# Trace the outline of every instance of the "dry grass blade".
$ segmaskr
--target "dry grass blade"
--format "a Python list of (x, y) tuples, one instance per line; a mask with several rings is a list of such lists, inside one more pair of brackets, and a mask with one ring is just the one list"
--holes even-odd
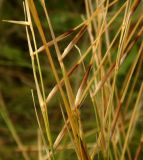
[(121, 104), (123, 102), (128, 89), (130, 81), (131, 81), (131, 78), (135, 69), (136, 66), (139, 60), (139, 59), (141, 56), (143, 48), (143, 43), (142, 43), (140, 48), (139, 51), (138, 55), (137, 55), (135, 60), (131, 68), (130, 75), (128, 77), (127, 82), (125, 86), (125, 88), (123, 88), (123, 91), (121, 99)]
[(85, 25), (84, 25), (74, 38), (65, 49), (63, 53), (61, 58), (64, 59), (73, 47), (78, 41), (82, 36), (86, 30), (87, 26)]
[[(90, 23), (97, 14), (97, 13), (101, 11), (102, 10), (97, 9), (96, 11), (92, 13), (91, 17), (82, 23), (66, 32), (61, 35), (57, 37), (56, 38), (56, 42), (62, 41), (64, 39), (68, 36), (69, 36), (78, 29), (82, 27), (84, 28), (85, 25), (86, 27), (88, 23)], [(45, 50), (44, 44), (43, 46), (41, 46), (38, 50), (34, 52), (34, 55), (37, 53), (35, 52), (39, 53), (43, 51), (44, 50)], [(50, 42), (47, 42), (47, 46), (49, 47), (53, 45), (54, 45), (54, 43), (52, 39)], [(109, 8), (113, 6), (118, 0), (115, 0), (109, 4)]]
[[(57, 87), (52, 91), (55, 91), (54, 94), (58, 88)], [(72, 67), (75, 68), (78, 66), (76, 64), (76, 67)], [(99, 87), (99, 89), (100, 89), (100, 88)], [(51, 95), (51, 97), (52, 97), (52, 96)]]
[(143, 90), (143, 83), (142, 83), (138, 96), (133, 110), (129, 125), (125, 140), (122, 152), (121, 156), (121, 160), (125, 159), (124, 158), (124, 154), (125, 156), (126, 149), (129, 139), (130, 134), (134, 120), (135, 115), (136, 117), (137, 108), (138, 110), (138, 105), (140, 105), (139, 102), (142, 96)]
[[(74, 31), (76, 31), (75, 27), (74, 29), (72, 29), (68, 31), (57, 37), (56, 38), (56, 42), (59, 42), (71, 35)], [(44, 46), (41, 46), (38, 50), (34, 52), (34, 54), (35, 56), (37, 52), (38, 53), (42, 52), (45, 48)], [(52, 40), (48, 42), (47, 45), (49, 47), (53, 45), (54, 45), (54, 41)]]
[(133, 93), (134, 90), (138, 79), (141, 68), (143, 61), (143, 56), (141, 56), (141, 60), (140, 58), (139, 63), (134, 77), (133, 84), (132, 84), (130, 92), (128, 98), (126, 102), (125, 109), (125, 113), (127, 113), (129, 105), (130, 104)]
[(29, 26), (30, 25), (29, 22), (24, 21), (20, 21), (8, 20), (3, 20), (3, 22), (11, 23), (25, 26)]
[(91, 69), (92, 65), (88, 65), (90, 66), (86, 69), (88, 70), (86, 71), (82, 81), (78, 90), (77, 93), (75, 101), (75, 106), (79, 105), (78, 104), (78, 102), (82, 92), (83, 92), (85, 84), (87, 83), (87, 80)]
[[(96, 44), (97, 38), (86, 51), (81, 57), (70, 70), (67, 74), (69, 77), (73, 72), (74, 70), (78, 68), (79, 64), (83, 62), (83, 61), (89, 53), (92, 48), (92, 46)], [(125, 7), (125, 3), (114, 16), (109, 22), (104, 29), (102, 33), (103, 34), (106, 29), (107, 28), (108, 28), (119, 14), (124, 8)], [(58, 85), (56, 85), (49, 94), (46, 101), (48, 103), (50, 100), (55, 94), (58, 90), (59, 90)], [(105, 59), (107, 55), (106, 54), (106, 56), (104, 56), (103, 60), (99, 66), (99, 69), (102, 65), (101, 64), (103, 63)], [(119, 35), (120, 30), (120, 28), (117, 32), (116, 36), (114, 37), (116, 37), (113, 42), (114, 42), (117, 37), (118, 33)], [(108, 53), (110, 49), (113, 44), (108, 48), (107, 54), (109, 54)], [(64, 84), (62, 79), (60, 82), (61, 86), (62, 85)], [(93, 77), (95, 77), (94, 75)]]
[(141, 139), (135, 154), (134, 160), (138, 160), (141, 153), (141, 150), (143, 146), (143, 138), (141, 136)]
[[(74, 121), (72, 112), (67, 100), (66, 99), (65, 95), (61, 86), (60, 87), (60, 83), (58, 75), (56, 71), (55, 66), (52, 59), (51, 54), (48, 47), (46, 43), (46, 39), (44, 34), (40, 20), (37, 12), (33, 1), (32, 0), (28, 0), (29, 4), (30, 10), (32, 14), (40, 35), (43, 43), (45, 47), (46, 52), (51, 66), (52, 70), (58, 85), (60, 92), (62, 96), (65, 107), (68, 115), (71, 126), (75, 140), (76, 144), (74, 145), (76, 146), (78, 150), (78, 154), (82, 157), (84, 158), (82, 153), (80, 153), (80, 145), (78, 140), (78, 136), (76, 135), (78, 135), (77, 128), (75, 121)], [(63, 73), (65, 77), (65, 79), (64, 77), (67, 86), (65, 87), (68, 87), (68, 83), (66, 82), (68, 82), (66, 76), (64, 68), (62, 68)], [(51, 145), (52, 151), (53, 149), (53, 145)], [(58, 56), (60, 56), (59, 52), (58, 54), (57, 52)], [(63, 65), (60, 66), (63, 67)]]
[[(33, 71), (35, 83), (37, 91), (38, 98), (40, 105), (44, 121), (46, 131), (48, 140), (49, 142), (50, 148), (52, 151), (53, 152), (52, 145), (52, 138), (50, 128), (48, 116), (47, 109), (45, 101), (45, 93), (44, 89), (43, 80), (42, 76), (41, 69), (38, 56), (36, 53), (36, 58), (38, 66), (38, 68), (40, 79), (42, 91), (42, 94), (41, 92), (36, 72), (35, 63), (33, 53), (32, 45), (31, 44), (30, 37), (27, 26), (26, 28), (27, 39), (28, 41), (29, 52), (31, 56), (31, 59)], [(25, 15), (27, 15), (28, 20), (30, 24), (30, 28), (32, 35), (32, 37), (34, 44), (35, 49), (37, 49), (36, 40), (35, 41), (35, 36), (32, 24), (31, 19), (29, 8), (28, 2), (25, 0), (24, 8), (25, 10)], [(53, 154), (53, 158), (54, 158), (54, 154)]]
[[(38, 137), (40, 140), (40, 144), (39, 144), (41, 147), (41, 139), (44, 144), (44, 148), (48, 156), (49, 154), (49, 148), (46, 142), (46, 139), (45, 139), (41, 124), (39, 119), (38, 112), (37, 112), (35, 100), (33, 90), (31, 90), (31, 91), (33, 102), (34, 107), (36, 116), (39, 129), (38, 130)], [(39, 149), (39, 153), (40, 157), (42, 156), (40, 151)]]
[(66, 69), (65, 68), (64, 64), (62, 60), (62, 55), (61, 53), (58, 45), (56, 39), (53, 29), (48, 13), (48, 12), (45, 5), (44, 1), (43, 0), (42, 4), (46, 17), (50, 30), (51, 34), (54, 44), (56, 52), (60, 66), (63, 74), (63, 79), (64, 77), (65, 84), (67, 91), (69, 102), (71, 107), (72, 105), (73, 107), (74, 96), (71, 86), (70, 82), (68, 78)]
[(131, 8), (131, 14), (132, 16), (141, 2), (141, 0), (134, 0), (134, 1)]

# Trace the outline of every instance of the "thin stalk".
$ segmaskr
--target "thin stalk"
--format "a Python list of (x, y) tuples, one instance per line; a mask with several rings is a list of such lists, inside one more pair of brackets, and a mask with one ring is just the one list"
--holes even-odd
[(139, 93), (137, 97), (137, 99), (133, 110), (132, 115), (130, 120), (128, 129), (125, 140), (123, 147), (122, 153), (121, 156), (121, 160), (125, 159), (124, 158), (125, 153), (126, 151), (127, 145), (129, 141), (129, 138), (132, 127), (134, 120), (134, 118), (138, 109), (139, 102), (142, 96), (143, 90), (143, 82), (139, 91)]
[(12, 122), (9, 117), (8, 112), (6, 108), (6, 106), (1, 94), (0, 95), (0, 113), (5, 122), (8, 127), (8, 128), (10, 131), (15, 141), (21, 152), (24, 159), (26, 160), (30, 160), (30, 159), (29, 155), (25, 152), (25, 147), (21, 141), (17, 133), (13, 123)]

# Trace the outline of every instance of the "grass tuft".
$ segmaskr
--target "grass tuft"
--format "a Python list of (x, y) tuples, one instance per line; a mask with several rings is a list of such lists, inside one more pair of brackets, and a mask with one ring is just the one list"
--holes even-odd
[[(41, 0), (40, 2), (48, 27), (47, 31), (51, 38), (48, 42), (42, 23), (43, 23), (33, 0), (24, 0), (25, 21), (3, 20), (6, 22), (22, 25), (26, 28), (27, 41), (30, 55), (37, 96), (42, 115), (42, 120), (37, 109), (34, 92), (32, 90), (32, 97), (39, 128), (38, 127), (37, 146), (38, 160), (44, 160), (49, 159), (53, 160), (58, 159), (77, 159), (81, 160), (108, 159), (123, 160), (127, 159), (132, 160), (138, 160), (141, 158), (143, 142), (141, 136), (134, 153), (131, 144), (132, 140), (135, 135), (135, 131), (141, 116), (143, 103), (142, 99), (143, 91), (143, 82), (138, 80), (141, 73), (143, 58), (143, 26), (142, 28), (143, 18), (142, 14), (138, 13), (139, 6), (143, 7), (141, 0), (128, 0), (121, 3), (117, 0), (111, 1), (107, 0), (99, 1), (85, 0), (85, 14), (82, 18), (82, 22), (68, 31), (58, 36), (56, 36), (49, 12), (46, 6), (48, 2)], [(48, 88), (46, 88), (41, 67), (42, 66), (40, 56), (42, 52), (49, 65), (51, 72), (55, 79), (54, 87), (47, 93)], [(21, 151), (24, 158), (28, 160), (29, 158), (15, 130), (8, 117), (4, 108), (4, 103), (1, 103), (2, 106), (0, 111)], [(58, 125), (53, 126), (54, 119), (51, 120), (50, 113), (50, 105), (57, 96), (58, 100), (56, 107), (61, 111), (60, 115), (63, 125), (60, 129)], [(132, 53), (135, 57), (129, 66), (128, 72), (124, 73), (125, 76), (121, 79), (120, 71)], [(61, 49), (61, 45), (68, 37), (71, 41), (65, 45), (64, 50)], [(54, 136), (52, 127), (59, 128), (59, 133)], [(37, 36), (42, 44), (40, 47), (37, 41)], [(82, 44), (85, 39), (86, 44), (83, 50)], [(137, 47), (136, 52), (133, 52), (134, 47)], [(134, 18), (135, 13), (137, 18), (135, 22)], [(70, 67), (66, 64), (69, 60)], [(57, 59), (55, 62), (54, 52)], [(135, 103), (131, 100), (133, 96)], [(35, 27), (39, 30), (37, 33)], [(90, 125), (86, 127), (89, 121)], [(76, 53), (75, 57), (72, 52)], [(48, 74), (46, 78), (50, 78)], [(1, 97), (0, 102), (3, 102)]]

